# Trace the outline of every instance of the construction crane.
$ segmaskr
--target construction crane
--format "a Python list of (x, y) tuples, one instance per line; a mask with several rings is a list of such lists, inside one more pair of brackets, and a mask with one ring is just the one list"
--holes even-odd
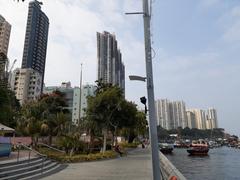
[(14, 66), (17, 61), (17, 59), (15, 59), (14, 62), (13, 62), (11, 67), (8, 72), (11, 73)]

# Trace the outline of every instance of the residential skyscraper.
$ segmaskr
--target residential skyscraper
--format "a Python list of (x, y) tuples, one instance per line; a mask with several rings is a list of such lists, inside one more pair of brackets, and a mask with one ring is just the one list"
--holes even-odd
[(171, 124), (172, 125), (170, 121), (170, 109), (169, 104), (170, 102), (166, 99), (162, 99), (155, 101), (157, 117), (157, 124), (164, 128), (168, 130), (171, 129), (172, 129), (172, 128)]
[[(44, 79), (45, 67), (47, 48), (48, 36), (49, 24), (49, 20), (45, 13), (41, 11), (41, 7), (42, 3), (36, 0), (34, 0), (29, 3), (29, 7), (27, 24), (25, 38), (24, 49), (22, 63), (22, 68), (31, 68), (35, 70), (41, 74), (42, 78), (42, 84), (43, 86)], [(42, 87), (41, 90), (42, 92)]]
[(7, 57), (9, 42), (11, 29), (11, 25), (6, 21), (4, 17), (0, 15), (0, 85), (1, 87), (5, 87), (7, 86), (8, 76), (6, 71)]
[(207, 121), (206, 123), (206, 114), (204, 110), (198, 109), (190, 109), (187, 111), (192, 111), (190, 112), (194, 113), (196, 120), (196, 128), (200, 129), (204, 129), (208, 128), (206, 126)]
[(97, 49), (98, 69), (98, 80), (101, 80), (100, 79), (105, 83), (109, 83), (114, 85), (118, 85), (124, 92), (125, 90), (125, 67), (122, 61), (122, 55), (118, 47), (118, 44), (115, 35), (105, 31), (102, 33), (97, 32)]
[(185, 103), (182, 101), (174, 101), (172, 102), (166, 99), (162, 99), (155, 101), (156, 108), (157, 118), (158, 125), (160, 125), (164, 128), (169, 130), (170, 129), (175, 129), (179, 127), (185, 128), (186, 126), (187, 128), (187, 120)]
[(186, 111), (187, 119), (187, 123), (188, 121), (187, 126), (187, 127), (191, 128), (189, 129), (196, 128), (196, 118), (194, 113), (190, 111)]
[(0, 15), (0, 53), (4, 53), (7, 57), (9, 42), (11, 29), (11, 25), (6, 21), (4, 17)]
[(207, 112), (207, 116), (208, 118), (206, 119), (210, 120), (211, 124), (211, 129), (215, 128), (219, 128), (218, 127), (217, 112), (216, 109), (213, 108), (209, 108)]

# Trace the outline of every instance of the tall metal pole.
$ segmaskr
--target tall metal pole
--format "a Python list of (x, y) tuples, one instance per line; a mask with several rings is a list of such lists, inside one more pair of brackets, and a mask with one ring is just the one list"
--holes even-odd
[(151, 16), (149, 12), (149, 0), (143, 0), (143, 9), (144, 29), (145, 50), (146, 71), (147, 83), (148, 104), (149, 116), (149, 128), (151, 145), (152, 157), (152, 158), (153, 180), (161, 180), (160, 171), (159, 153), (158, 146), (157, 129), (156, 114), (154, 98), (154, 89), (153, 80), (152, 63), (151, 34), (150, 24)]
[(80, 125), (81, 113), (81, 102), (82, 88), (82, 64), (81, 62), (81, 66), (80, 79), (80, 90), (79, 94), (80, 92), (79, 97), (80, 95), (79, 100), (79, 120), (78, 125)]

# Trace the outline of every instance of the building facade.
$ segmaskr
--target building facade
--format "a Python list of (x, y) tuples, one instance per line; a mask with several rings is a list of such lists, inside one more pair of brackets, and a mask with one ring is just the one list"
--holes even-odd
[(175, 129), (179, 127), (185, 128), (186, 126), (187, 128), (187, 120), (185, 103), (182, 101), (174, 101), (172, 102), (166, 99), (162, 99), (155, 101), (157, 117), (158, 126), (159, 125), (168, 130), (171, 129)]
[(118, 44), (115, 35), (105, 31), (105, 32), (101, 33), (97, 32), (97, 49), (98, 69), (98, 73), (97, 71), (98, 76), (98, 80), (102, 80), (105, 83), (109, 83), (114, 85), (118, 85), (124, 92), (125, 90), (125, 67), (122, 61), (122, 55), (118, 47)]
[(4, 17), (0, 15), (0, 87), (7, 87), (8, 81), (8, 74), (6, 68), (8, 61), (7, 57), (9, 42), (11, 29), (11, 25), (6, 21)]
[[(87, 107), (87, 97), (90, 96), (95, 96), (96, 86), (92, 85), (85, 85), (83, 86), (81, 92), (79, 87), (76, 87), (72, 88), (70, 82), (64, 82), (60, 85), (62, 86), (56, 86), (44, 87), (43, 92), (45, 94), (50, 94), (57, 90), (65, 94), (67, 105), (67, 107), (63, 107), (64, 109), (68, 109), (70, 112), (72, 121), (74, 124), (78, 124), (81, 120), (82, 117), (85, 117), (85, 110)], [(81, 100), (80, 97), (80, 93), (81, 95)], [(81, 102), (81, 107), (80, 104), (80, 100)]]
[(198, 128), (196, 126), (196, 118), (194, 113), (190, 111), (186, 111), (187, 119), (187, 127), (191, 128), (190, 129), (194, 128)]
[(157, 117), (157, 124), (164, 128), (168, 130), (172, 128), (171, 125), (172, 125), (170, 121), (170, 110), (169, 101), (166, 99), (161, 99), (156, 101), (155, 101)]
[(216, 109), (212, 108), (209, 108), (207, 111), (207, 118), (210, 122), (209, 123), (211, 126), (210, 130), (211, 129), (218, 128), (218, 126), (217, 113)]
[(20, 104), (23, 104), (28, 101), (33, 101), (39, 98), (41, 94), (42, 81), (42, 77), (40, 73), (32, 69), (18, 69), (20, 68), (13, 70), (11, 81), (11, 88), (15, 93), (17, 99), (19, 100)]
[(11, 25), (6, 21), (4, 17), (0, 15), (0, 53), (4, 53), (7, 57), (9, 42), (11, 30)]
[(207, 127), (206, 122), (207, 124), (206, 119), (206, 114), (204, 110), (200, 109), (189, 109), (188, 111), (192, 112), (193, 113), (194, 113), (196, 120), (196, 128), (201, 129), (206, 129)]
[(42, 86), (44, 81), (45, 67), (47, 48), (48, 36), (49, 24), (49, 20), (45, 13), (41, 10), (41, 3), (36, 0), (34, 0), (29, 3), (29, 6), (27, 24), (25, 38), (23, 55), (22, 64), (22, 68), (31, 68), (35, 70), (41, 74), (42, 76)]

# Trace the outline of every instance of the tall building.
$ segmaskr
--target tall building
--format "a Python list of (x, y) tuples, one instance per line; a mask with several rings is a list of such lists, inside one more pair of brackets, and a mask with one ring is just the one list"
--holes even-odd
[(42, 77), (41, 74), (34, 70), (29, 68), (30, 69), (21, 69), (17, 68), (17, 69), (13, 71), (11, 81), (11, 89), (15, 92), (17, 100), (18, 99), (21, 105), (28, 101), (32, 101), (38, 99), (41, 94), (42, 81)]
[(41, 7), (42, 3), (36, 0), (34, 0), (29, 3), (29, 7), (27, 24), (25, 38), (24, 49), (22, 63), (22, 68), (31, 68), (35, 70), (41, 74), (42, 78), (42, 84), (43, 86), (44, 79), (45, 67), (47, 48), (48, 37), (49, 23), (49, 19), (41, 9)]
[(186, 126), (187, 128), (187, 120), (185, 103), (182, 101), (174, 101), (172, 102), (166, 99), (161, 99), (156, 101), (155, 102), (156, 107), (157, 119), (158, 125), (161, 125), (163, 128), (168, 129), (175, 129), (179, 127), (185, 128)]
[(168, 130), (172, 128), (170, 120), (170, 113), (169, 104), (170, 102), (166, 99), (162, 99), (155, 101), (157, 117), (157, 124), (164, 128)]
[(6, 65), (8, 60), (7, 59), (6, 55), (4, 53), (0, 53), (0, 87), (7, 87), (8, 78), (7, 74), (8, 74), (6, 71)]
[(196, 128), (197, 128), (196, 125), (196, 121), (195, 114), (194, 113), (190, 111), (186, 111), (187, 119), (187, 127), (191, 128), (189, 129)]
[(101, 80), (100, 79), (105, 83), (109, 83), (114, 85), (118, 85), (124, 92), (125, 90), (125, 67), (122, 61), (122, 55), (118, 47), (118, 44), (115, 35), (105, 31), (102, 33), (97, 32), (97, 49), (98, 69), (98, 80)]
[(186, 111), (186, 107), (184, 102), (182, 101), (173, 101), (171, 106), (172, 108), (172, 116), (173, 126), (174, 124), (173, 128), (175, 129), (179, 127), (185, 128), (186, 126), (187, 128), (187, 122)]
[(10, 36), (11, 29), (11, 25), (5, 20), (3, 16), (0, 15), (0, 87), (7, 87), (8, 75), (6, 71), (6, 67), (8, 59), (7, 58), (8, 49)]
[(7, 57), (9, 42), (11, 29), (11, 25), (5, 20), (3, 16), (0, 15), (0, 53), (4, 53)]
[(205, 111), (200, 109), (191, 109), (187, 110), (192, 112), (193, 113), (194, 113), (196, 120), (196, 128), (201, 129), (205, 129), (207, 128), (206, 115)]
[(218, 128), (218, 126), (217, 113), (216, 109), (212, 108), (209, 108), (207, 111), (207, 117), (209, 118), (206, 118), (210, 121), (211, 127), (210, 129), (217, 128)]

